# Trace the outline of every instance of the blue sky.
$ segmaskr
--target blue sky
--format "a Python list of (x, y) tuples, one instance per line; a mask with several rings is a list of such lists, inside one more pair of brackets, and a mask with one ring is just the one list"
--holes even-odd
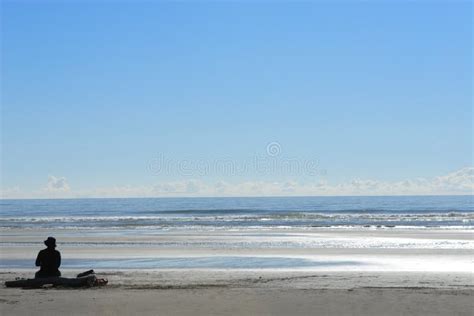
[[(370, 2), (318, 2), (302, 3), (268, 2), (134, 2), (78, 1), (70, 3), (3, 1), (2, 6), (2, 129), (2, 196), (85, 196), (132, 195), (165, 195), (177, 191), (185, 195), (215, 195), (210, 188), (226, 186), (230, 195), (238, 195), (241, 186), (255, 188), (278, 184), (287, 190), (280, 193), (309, 194), (301, 187), (331, 185), (332, 193), (355, 180), (391, 184), (422, 178), (428, 181), (463, 170), (463, 180), (472, 181), (472, 5), (469, 1)], [(256, 158), (271, 162), (297, 161), (301, 166), (310, 161), (317, 165), (316, 172), (286, 171), (280, 166), (261, 173), (251, 167), (241, 172), (197, 171), (202, 165), (213, 166), (216, 160), (230, 161), (237, 166), (247, 165)], [(154, 165), (162, 157), (174, 166), (156, 173)], [(267, 146), (272, 142), (278, 145), (278, 155), (269, 157)], [(177, 166), (183, 162), (195, 172), (183, 173)], [(393, 194), (418, 193), (409, 190)], [(270, 189), (261, 195), (276, 193)]]

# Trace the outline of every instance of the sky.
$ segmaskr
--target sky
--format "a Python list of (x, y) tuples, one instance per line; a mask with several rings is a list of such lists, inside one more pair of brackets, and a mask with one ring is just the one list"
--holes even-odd
[(337, 1), (333, 2), (237, 1), (128, 2), (124, 1), (1, 1), (1, 198), (22, 198), (173, 196), (464, 194), (472, 194), (474, 174), (472, 151), (472, 3), (468, 1)]

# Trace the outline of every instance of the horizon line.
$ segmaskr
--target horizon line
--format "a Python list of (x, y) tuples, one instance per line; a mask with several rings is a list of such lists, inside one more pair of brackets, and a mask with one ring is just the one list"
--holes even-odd
[(418, 197), (429, 197), (466, 196), (474, 197), (474, 192), (470, 194), (407, 194), (379, 195), (273, 195), (251, 196), (153, 196), (145, 197), (147, 196), (116, 197), (74, 197), (52, 198), (46, 198), (42, 197), (34, 198), (6, 198), (0, 197), (0, 201), (17, 200), (69, 200), (92, 199), (210, 199), (215, 198), (220, 199), (243, 198), (318, 198), (349, 197)]

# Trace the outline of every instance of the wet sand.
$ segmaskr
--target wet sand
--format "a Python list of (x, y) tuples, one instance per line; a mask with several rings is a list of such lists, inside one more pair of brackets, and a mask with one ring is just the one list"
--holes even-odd
[[(57, 232), (58, 244), (64, 258), (89, 259), (98, 275), (109, 279), (109, 285), (101, 288), (77, 289), (52, 288), (48, 289), (22, 289), (0, 288), (0, 312), (4, 315), (51, 315), (295, 315), (474, 315), (474, 293), (472, 231), (449, 231), (359, 230), (327, 231), (320, 229), (299, 231), (295, 230), (274, 229), (266, 232), (169, 232), (153, 235), (132, 234), (128, 236), (105, 234), (98, 231)], [(305, 268), (285, 267), (274, 269), (135, 269), (125, 266), (112, 269), (103, 269), (93, 266), (95, 259), (118, 258), (190, 258), (203, 256), (208, 258), (237, 256), (247, 258), (254, 257), (303, 258), (330, 263)], [(41, 230), (8, 230), (1, 231), (1, 260), (18, 259), (32, 264), (22, 269), (0, 268), (1, 282), (19, 277), (32, 277), (35, 271), (33, 265), (37, 251), (42, 248), (41, 238), (49, 232)], [(86, 269), (74, 269), (62, 266), (63, 277), (72, 277)], [(331, 263), (344, 261), (358, 264), (340, 265)], [(450, 245), (460, 245), (457, 250)], [(403, 246), (394, 249), (397, 243)]]

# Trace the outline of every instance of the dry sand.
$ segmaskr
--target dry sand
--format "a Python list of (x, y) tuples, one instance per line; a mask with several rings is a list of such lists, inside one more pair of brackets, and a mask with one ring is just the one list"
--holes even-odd
[[(319, 272), (315, 273), (276, 271), (182, 270), (170, 271), (152, 271), (102, 272), (102, 275), (110, 280), (110, 285), (101, 288), (81, 289), (1, 289), (1, 315), (221, 315), (473, 315), (474, 311), (474, 287), (472, 273), (391, 273)], [(31, 276), (32, 270), (5, 272), (1, 274), (2, 281), (18, 276)], [(78, 271), (67, 271), (71, 275)]]

